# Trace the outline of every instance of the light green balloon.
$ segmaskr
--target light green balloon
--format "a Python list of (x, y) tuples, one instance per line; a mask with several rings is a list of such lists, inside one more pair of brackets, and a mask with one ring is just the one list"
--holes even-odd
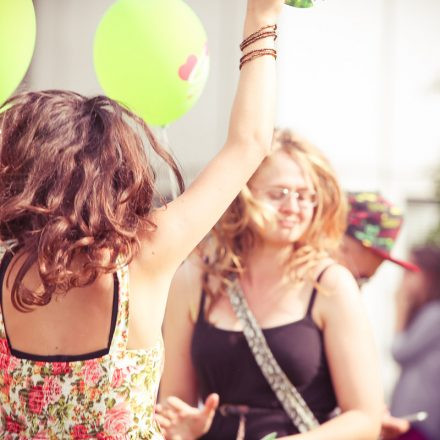
[(301, 8), (305, 8), (312, 7), (313, 5), (313, 0), (285, 0), (285, 2), (287, 5), (296, 7)]
[(22, 80), (29, 66), (35, 46), (36, 30), (36, 23), (34, 7), (31, 0), (0, 0), (0, 105), (13, 93)]
[(108, 96), (125, 104), (144, 119), (148, 123), (154, 125), (166, 125), (182, 116), (192, 107), (200, 96), (207, 79), (209, 68), (209, 57), (207, 51), (207, 37), (201, 22), (188, 5), (181, 0), (118, 0), (106, 13), (100, 23), (96, 32), (94, 46), (94, 58), (95, 68), (99, 82)]

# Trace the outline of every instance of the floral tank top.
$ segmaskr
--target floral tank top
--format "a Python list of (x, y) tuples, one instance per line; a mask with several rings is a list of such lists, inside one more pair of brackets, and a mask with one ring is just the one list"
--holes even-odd
[(31, 360), (15, 356), (11, 353), (2, 313), (0, 308), (0, 438), (6, 440), (70, 440), (89, 439), (112, 440), (138, 439), (163, 440), (159, 427), (154, 418), (154, 410), (163, 363), (163, 344), (161, 340), (148, 350), (127, 350), (129, 301), (128, 290), (128, 268), (126, 267), (116, 273), (118, 293), (116, 323), (108, 351), (102, 356), (85, 360), (60, 362)]

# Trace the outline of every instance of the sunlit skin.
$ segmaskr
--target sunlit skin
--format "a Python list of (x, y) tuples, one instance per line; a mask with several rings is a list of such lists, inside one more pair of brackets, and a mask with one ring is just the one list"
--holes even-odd
[[(291, 284), (287, 284), (287, 278), (283, 266), (291, 255), (294, 244), (304, 233), (308, 228), (313, 217), (313, 205), (301, 207), (292, 194), (282, 200), (271, 199), (267, 194), (267, 189), (278, 188), (286, 188), (297, 191), (308, 190), (311, 194), (315, 192), (305, 178), (302, 170), (291, 156), (282, 150), (272, 154), (258, 170), (249, 183), (249, 187), (258, 203), (262, 204), (266, 209), (267, 218), (262, 225), (255, 222), (251, 223), (259, 238), (247, 258), (247, 270), (241, 280), (242, 288), (247, 292), (254, 292), (246, 298), (255, 315), (265, 327), (272, 327), (286, 324), (303, 316), (309, 295), (307, 285), (296, 286), (294, 295)], [(216, 306), (210, 313), (210, 321), (217, 326), (224, 328), (234, 328), (237, 324), (237, 320), (230, 306), (228, 298), (224, 297), (217, 301)]]
[(266, 207), (270, 220), (261, 225), (253, 224), (254, 228), (263, 239), (265, 245), (277, 247), (289, 246), (302, 237), (310, 224), (313, 217), (313, 205), (301, 206), (294, 195), (290, 194), (281, 201), (273, 200), (269, 197), (271, 189), (284, 188), (290, 190), (301, 191), (310, 194), (314, 194), (314, 189), (305, 178), (302, 170), (292, 157), (282, 150), (274, 154), (270, 157), (248, 184), (255, 198)]

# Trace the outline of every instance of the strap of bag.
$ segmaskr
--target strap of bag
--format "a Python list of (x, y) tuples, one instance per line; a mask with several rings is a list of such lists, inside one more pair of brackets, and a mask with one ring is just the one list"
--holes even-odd
[(293, 423), (301, 433), (306, 432), (320, 425), (318, 421), (301, 395), (285, 374), (274, 357), (258, 324), (247, 303), (237, 282), (235, 281), (228, 290), (229, 299), (233, 309), (237, 317), (243, 326), (243, 331), (249, 346), (254, 357), (264, 376), (289, 417)]

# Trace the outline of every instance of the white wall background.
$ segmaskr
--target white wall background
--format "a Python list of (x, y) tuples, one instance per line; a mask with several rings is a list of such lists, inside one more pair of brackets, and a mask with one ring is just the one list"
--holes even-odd
[[(279, 91), (278, 124), (296, 129), (316, 143), (331, 159), (346, 189), (377, 189), (404, 208), (408, 197), (428, 199), (432, 195), (431, 174), (433, 168), (440, 160), (440, 0), (328, 0), (313, 9), (301, 10), (286, 7), (280, 23), (279, 54)], [(169, 128), (168, 133), (172, 147), (189, 181), (221, 146), (226, 136), (228, 115), (238, 74), (238, 63), (244, 0), (186, 0), (202, 20), (208, 34), (211, 57), (211, 73), (204, 94), (194, 108)], [(54, 88), (72, 89), (87, 94), (101, 93), (93, 69), (93, 36), (100, 18), (113, 0), (34, 0), (37, 10), (37, 45), (26, 86), (33, 89)], [(384, 381), (389, 392), (395, 376), (395, 369), (388, 355), (393, 323), (393, 292), (402, 270), (386, 262), (365, 290), (365, 301), (369, 311), (382, 355)], [(436, 220), (434, 208), (418, 210), (413, 205), (395, 251), (396, 255), (404, 256), (410, 243), (416, 243)]]

